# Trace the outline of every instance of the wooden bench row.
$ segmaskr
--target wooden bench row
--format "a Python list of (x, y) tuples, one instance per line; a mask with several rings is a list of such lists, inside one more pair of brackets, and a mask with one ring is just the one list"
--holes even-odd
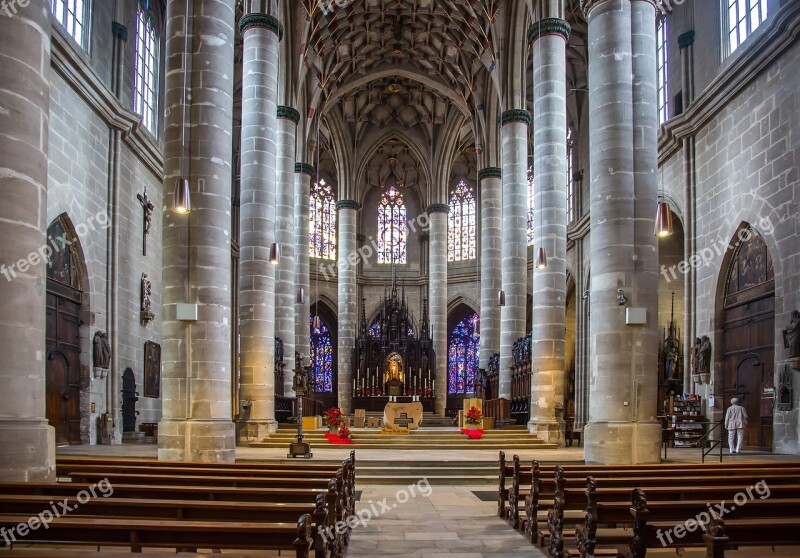
[[(355, 456), (353, 452), (338, 468), (314, 464), (312, 477), (300, 475), (293, 480), (284, 476), (271, 476), (269, 463), (260, 471), (251, 470), (240, 475), (247, 468), (218, 466), (202, 467), (195, 464), (161, 464), (148, 474), (115, 471), (116, 464), (95, 460), (60, 462), (59, 472), (72, 478), (73, 482), (47, 483), (0, 483), (0, 527), (26, 543), (59, 543), (125, 546), (138, 553), (145, 547), (163, 547), (179, 549), (214, 548), (253, 550), (293, 550), (297, 558), (338, 558), (344, 556), (350, 535), (348, 520), (355, 512)], [(68, 506), (63, 514), (49, 512), (54, 502)], [(34, 517), (40, 518), (36, 529), (19, 528)], [(80, 499), (76, 496), (93, 488), (95, 497)], [(147, 465), (129, 462), (121, 467), (136, 469)], [(302, 463), (295, 469), (302, 472), (307, 464)], [(108, 488), (108, 493), (100, 493), (97, 487)], [(47, 528), (42, 528), (42, 519), (47, 519)], [(326, 470), (334, 478), (323, 478)]]

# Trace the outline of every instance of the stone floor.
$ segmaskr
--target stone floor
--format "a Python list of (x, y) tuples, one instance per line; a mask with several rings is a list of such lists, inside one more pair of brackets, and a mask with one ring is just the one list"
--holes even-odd
[(356, 507), (357, 511), (366, 519), (377, 510), (378, 515), (354, 527), (347, 558), (374, 558), (380, 556), (392, 556), (398, 558), (435, 558), (441, 556), (456, 558), (533, 558), (546, 556), (496, 516), (496, 502), (483, 502), (473, 495), (472, 490), (485, 490), (486, 487), (429, 486), (422, 479), (417, 484), (410, 486), (366, 486)]

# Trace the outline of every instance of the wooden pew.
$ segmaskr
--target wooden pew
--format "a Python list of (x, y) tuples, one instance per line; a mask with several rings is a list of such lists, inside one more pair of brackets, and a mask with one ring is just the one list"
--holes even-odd
[[(602, 555), (616, 556), (618, 546), (630, 540), (634, 521), (631, 504), (635, 507), (641, 505), (643, 494), (640, 489), (598, 489), (594, 478), (589, 476), (585, 492), (587, 504), (583, 522), (576, 526), (576, 539), (577, 549), (567, 549), (566, 555), (586, 557)], [(649, 500), (647, 506), (651, 519), (661, 520), (674, 519), (673, 526), (700, 514), (709, 515), (708, 506), (731, 501), (736, 494), (749, 488), (739, 485), (689, 487), (678, 489), (648, 489)], [(796, 515), (800, 506), (800, 484), (769, 487), (770, 499), (759, 499), (757, 492), (753, 492), (754, 496), (746, 505), (730, 511), (726, 517), (736, 518), (747, 517), (759, 517), (763, 515)], [(598, 525), (612, 525), (616, 527), (599, 529)]]
[(634, 523), (630, 546), (618, 549), (618, 556), (622, 558), (646, 558), (647, 548), (702, 547), (707, 548), (707, 558), (723, 558), (725, 549), (729, 546), (736, 548), (750, 546), (787, 546), (800, 545), (800, 500), (792, 499), (772, 507), (773, 500), (750, 500), (730, 512), (732, 519), (715, 518), (710, 521), (705, 534), (700, 528), (682, 530), (683, 536), (673, 542), (667, 541), (666, 533), (700, 513), (706, 509), (702, 501), (703, 509), (680, 509), (652, 511), (643, 490), (633, 489), (630, 511)]

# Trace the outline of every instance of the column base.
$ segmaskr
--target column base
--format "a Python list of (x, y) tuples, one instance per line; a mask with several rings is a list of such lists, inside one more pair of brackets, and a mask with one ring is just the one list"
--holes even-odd
[(55, 480), (55, 429), (43, 420), (0, 420), (0, 481), (27, 482), (47, 482)]
[(563, 447), (565, 440), (564, 434), (566, 425), (564, 421), (554, 420), (549, 421), (541, 420), (532, 420), (527, 424), (529, 433), (535, 435), (545, 443), (556, 444)]
[(162, 420), (158, 427), (158, 460), (163, 461), (175, 461), (225, 463), (231, 463), (235, 461), (235, 426), (233, 422), (228, 420)]
[(624, 422), (590, 422), (584, 428), (584, 457), (586, 464), (602, 464), (604, 465), (661, 463), (662, 428), (659, 422), (642, 422), (638, 423)]
[(264, 440), (277, 431), (279, 423), (275, 420), (257, 419), (248, 419), (236, 423), (236, 438), (238, 444), (247, 444)]

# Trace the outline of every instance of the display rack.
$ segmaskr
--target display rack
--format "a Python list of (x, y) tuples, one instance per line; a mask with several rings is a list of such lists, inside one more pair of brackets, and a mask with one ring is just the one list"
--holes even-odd
[(702, 413), (702, 401), (695, 395), (669, 397), (668, 406), (673, 432), (673, 447), (697, 447), (705, 432), (705, 417)]

